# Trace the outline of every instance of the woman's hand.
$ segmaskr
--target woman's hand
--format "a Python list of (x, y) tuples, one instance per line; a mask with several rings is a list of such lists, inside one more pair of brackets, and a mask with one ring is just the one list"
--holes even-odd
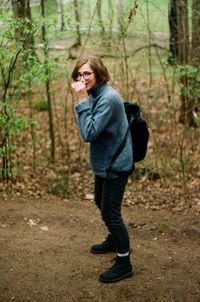
[(85, 81), (76, 81), (78, 82), (73, 82), (72, 85), (73, 90), (75, 93), (78, 99), (78, 101), (80, 101), (84, 100), (88, 98), (88, 94), (86, 88)]

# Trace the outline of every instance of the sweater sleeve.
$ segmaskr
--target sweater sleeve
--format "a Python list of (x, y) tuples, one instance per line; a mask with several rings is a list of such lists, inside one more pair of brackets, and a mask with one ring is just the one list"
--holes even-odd
[(113, 103), (108, 100), (100, 99), (102, 100), (99, 100), (94, 110), (95, 111), (91, 111), (90, 103), (89, 100), (82, 101), (82, 102), (74, 106), (77, 114), (77, 120), (79, 128), (81, 135), (86, 142), (90, 142), (96, 139), (99, 135), (105, 128), (110, 120), (110, 119), (112, 115), (112, 104)]

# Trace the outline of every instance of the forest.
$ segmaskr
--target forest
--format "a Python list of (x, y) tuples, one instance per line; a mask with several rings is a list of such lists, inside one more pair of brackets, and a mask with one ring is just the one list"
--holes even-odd
[[(200, 226), (200, 70), (200, 0), (0, 0), (0, 195), (0, 230), (1, 234), (0, 271), (0, 302), (14, 301), (49, 302), (126, 301), (197, 302), (200, 298), (200, 258), (199, 254)], [(100, 285), (97, 276), (110, 259), (108, 255), (96, 258), (87, 252), (94, 239), (100, 241), (105, 230), (94, 204), (93, 177), (88, 158), (88, 146), (81, 137), (77, 125), (74, 107), (77, 101), (72, 89), (71, 73), (78, 59), (85, 54), (98, 55), (106, 65), (111, 76), (110, 83), (120, 94), (124, 101), (140, 104), (143, 118), (148, 122), (150, 136), (146, 158), (135, 165), (136, 169), (130, 177), (124, 199), (123, 208), (133, 246), (132, 256), (136, 274), (130, 279), (114, 285)]]

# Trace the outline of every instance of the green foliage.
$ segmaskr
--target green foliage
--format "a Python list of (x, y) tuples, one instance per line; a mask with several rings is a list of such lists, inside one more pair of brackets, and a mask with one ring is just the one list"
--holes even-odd
[[(45, 83), (50, 80), (50, 77), (57, 72), (58, 68), (57, 58), (50, 57), (46, 57), (39, 51), (37, 56), (35, 50), (33, 47), (33, 34), (44, 25), (48, 30), (50, 32), (54, 31), (57, 25), (57, 19), (41, 19), (31, 23), (28, 18), (17, 20), (6, 14), (1, 13), (0, 16), (1, 29), (0, 38), (0, 74), (1, 98), (1, 102), (0, 139), (2, 142), (0, 146), (0, 156), (2, 165), (0, 169), (3, 178), (7, 180), (12, 178), (13, 173), (12, 169), (15, 157), (16, 157), (15, 144), (17, 137), (21, 135), (25, 130), (29, 128), (32, 130), (36, 123), (32, 118), (29, 122), (25, 117), (18, 115), (15, 108), (16, 100), (21, 97), (31, 91), (31, 85), (35, 83)], [(36, 106), (38, 111), (43, 111), (47, 109), (47, 101), (39, 101)], [(49, 46), (47, 42), (43, 47), (49, 52)]]
[(21, 75), (20, 80), (23, 83), (27, 84), (29, 82), (30, 78), (32, 82), (39, 83), (44, 83), (47, 81), (47, 77), (46, 70), (48, 68), (50, 74), (54, 73), (55, 72), (58, 70), (59, 66), (57, 63), (57, 59), (55, 58), (50, 58), (47, 63), (45, 61), (42, 63), (35, 57), (31, 55), (29, 55), (27, 59), (26, 65), (27, 67), (24, 73)]
[(0, 136), (1, 140), (0, 151), (0, 157), (2, 161), (2, 165), (0, 168), (1, 173), (3, 178), (8, 180), (11, 177), (12, 173), (12, 162), (14, 155), (16, 155), (14, 146), (14, 142), (15, 138), (21, 134), (24, 130), (28, 128), (28, 123), (27, 119), (22, 116), (17, 114), (15, 109), (10, 102), (6, 101), (5, 103), (1, 103), (0, 106)]
[(0, 152), (1, 165), (0, 170), (3, 179), (9, 180), (13, 174), (12, 168), (14, 159), (16, 155), (15, 146), (16, 139), (29, 127), (34, 127), (35, 123), (32, 119), (29, 125), (29, 122), (26, 118), (16, 112), (16, 107), (15, 107), (17, 95), (19, 88), (14, 89), (13, 86), (15, 80), (23, 71), (19, 62), (22, 62), (26, 54), (26, 49), (23, 48), (23, 42), (15, 44), (16, 30), (23, 30), (26, 38), (28, 37), (30, 33), (29, 24), (13, 20), (10, 16), (6, 16), (1, 13), (0, 16), (1, 27), (0, 38), (0, 85), (1, 89), (0, 102)]
[[(26, 129), (28, 125), (27, 122), (27, 121), (23, 116), (17, 115), (16, 110), (9, 102), (5, 102), (7, 103), (0, 104), (0, 113), (1, 111), (0, 120), (0, 124), (1, 134), (5, 133), (7, 134), (9, 138), (19, 135), (20, 131)], [(0, 136), (3, 137), (3, 136), (4, 135)]]
[(184, 86), (181, 86), (182, 92), (186, 95), (188, 95), (192, 100), (193, 98), (193, 103), (194, 105), (198, 105), (199, 104), (200, 94), (200, 72), (199, 67), (197, 67), (190, 65), (179, 65), (178, 68), (180, 76), (180, 78), (182, 77), (186, 77), (188, 81), (188, 85), (183, 87)]

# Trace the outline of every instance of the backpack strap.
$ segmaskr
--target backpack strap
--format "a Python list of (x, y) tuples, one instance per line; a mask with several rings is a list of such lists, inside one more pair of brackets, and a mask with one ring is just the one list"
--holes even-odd
[(125, 134), (124, 138), (122, 142), (114, 154), (111, 161), (111, 164), (115, 161), (120, 154), (124, 148), (126, 144), (128, 137), (129, 129), (129, 125), (128, 127)]
[[(125, 134), (124, 138), (122, 142), (114, 154), (111, 161), (110, 166), (112, 165), (112, 164), (117, 158), (120, 154), (124, 148), (126, 144), (128, 137), (128, 135), (130, 127), (129, 125), (128, 127)], [(115, 171), (111, 169), (108, 168), (107, 171), (113, 172), (113, 173), (118, 175), (119, 176), (127, 176), (131, 175), (135, 168), (134, 164), (133, 163), (131, 170), (127, 171)], [(132, 118), (131, 121), (132, 123)]]
[(131, 116), (128, 127), (125, 134), (124, 138), (120, 145), (114, 154), (111, 161), (111, 164), (115, 161), (120, 154), (124, 148), (126, 144), (128, 137), (129, 130), (132, 123), (134, 119), (134, 118), (135, 117)]

